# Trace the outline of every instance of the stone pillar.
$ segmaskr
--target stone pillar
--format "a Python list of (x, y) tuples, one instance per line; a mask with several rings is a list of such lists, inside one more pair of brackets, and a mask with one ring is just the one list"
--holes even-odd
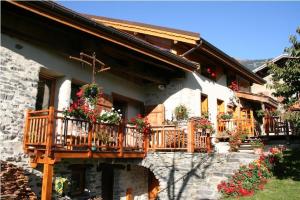
[(70, 103), (71, 90), (71, 86), (72, 80), (71, 82), (71, 77), (67, 76), (66, 76), (57, 80), (56, 85), (56, 94), (55, 107), (59, 110), (63, 110), (69, 107)]

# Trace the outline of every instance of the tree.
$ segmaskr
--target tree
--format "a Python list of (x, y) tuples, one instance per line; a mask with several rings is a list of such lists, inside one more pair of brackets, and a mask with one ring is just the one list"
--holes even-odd
[[(271, 89), (274, 89), (273, 95), (277, 97), (283, 97), (283, 104), (287, 107), (292, 105), (300, 99), (300, 41), (298, 41), (296, 35), (292, 35), (289, 39), (291, 46), (284, 50), (288, 55), (287, 61), (282, 65), (279, 66), (274, 63), (269, 63), (268, 65), (270, 74), (273, 74), (271, 79), (272, 83), (270, 86)], [(296, 31), (299, 37), (300, 33), (300, 26)]]

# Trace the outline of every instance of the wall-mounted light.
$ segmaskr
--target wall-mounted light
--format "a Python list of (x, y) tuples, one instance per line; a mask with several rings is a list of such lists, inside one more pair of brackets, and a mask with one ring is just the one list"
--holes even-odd
[(165, 90), (165, 88), (166, 86), (162, 84), (160, 84), (159, 86), (158, 84), (158, 89), (161, 90)]

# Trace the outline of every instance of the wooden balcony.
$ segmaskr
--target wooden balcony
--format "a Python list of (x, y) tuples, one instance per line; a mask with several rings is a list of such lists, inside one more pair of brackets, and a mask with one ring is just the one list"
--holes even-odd
[(49, 110), (31, 111), (27, 111), (24, 136), (24, 150), (32, 156), (32, 163), (44, 163), (43, 157), (50, 157), (53, 161), (51, 162), (57, 162), (61, 159), (66, 158), (143, 158), (148, 151), (185, 151), (192, 152), (197, 151), (206, 152), (211, 150), (210, 139), (210, 135), (194, 128), (194, 121), (191, 120), (188, 125), (188, 130), (179, 129), (173, 126), (165, 126), (153, 127), (151, 135), (147, 136), (139, 132), (132, 126), (123, 124), (117, 125), (94, 123), (90, 123), (84, 120), (67, 118), (63, 117), (62, 112), (50, 108)]
[(78, 119), (72, 119), (63, 117), (62, 113), (51, 108), (49, 110), (31, 111), (27, 111), (24, 136), (24, 152), (37, 154), (36, 158), (38, 163), (39, 156), (46, 154), (58, 161), (63, 158), (144, 158), (148, 144), (147, 139), (143, 134), (138, 132), (131, 126), (123, 124), (117, 125), (104, 124), (96, 123), (92, 124), (86, 121)]
[(246, 134), (250, 137), (254, 136), (254, 121), (251, 119), (227, 119), (229, 120), (218, 119), (218, 125), (217, 138), (227, 138), (230, 136), (223, 133), (230, 131), (235, 131), (235, 130), (239, 132), (248, 133)]

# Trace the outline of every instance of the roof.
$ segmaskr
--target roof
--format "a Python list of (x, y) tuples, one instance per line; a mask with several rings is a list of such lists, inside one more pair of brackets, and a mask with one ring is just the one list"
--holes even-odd
[(163, 50), (152, 45), (130, 34), (123, 32), (111, 27), (106, 26), (101, 23), (97, 23), (89, 18), (82, 15), (76, 12), (58, 4), (52, 1), (6, 1), (12, 4), (42, 16), (50, 19), (93, 35), (113, 42), (144, 54), (149, 56), (155, 58), (179, 68), (189, 71), (193, 71), (197, 69), (198, 65), (194, 62), (188, 60), (184, 58), (178, 56), (168, 51)]
[(136, 22), (124, 20), (116, 19), (105, 17), (86, 14), (81, 14), (91, 19), (104, 24), (108, 26), (111, 26), (120, 30), (127, 31), (137, 32), (141, 33), (154, 35), (160, 37), (171, 39), (184, 42), (195, 44), (200, 38), (200, 34), (198, 33), (182, 30), (171, 28), (154, 25), (152, 25), (144, 23)]
[[(281, 60), (282, 59), (288, 58), (288, 54), (282, 54), (272, 59), (270, 62), (275, 63)], [(267, 63), (269, 62), (267, 62), (262, 65), (253, 70), (254, 73), (256, 73), (266, 68), (267, 67)]]
[(204, 50), (211, 54), (215, 57), (223, 62), (227, 63), (229, 67), (239, 72), (245, 77), (250, 80), (256, 83), (263, 84), (266, 82), (260, 77), (247, 68), (235, 59), (231, 57), (210, 43), (202, 38), (200, 38), (200, 34), (192, 32), (186, 31), (170, 28), (152, 25), (124, 20), (115, 19), (99, 16), (83, 14), (83, 15), (92, 19), (96, 21), (123, 31), (128, 31), (140, 33), (174, 40), (179, 41), (186, 43), (190, 45), (197, 45), (199, 42), (199, 40), (202, 40), (206, 48), (200, 47), (199, 51)]
[(243, 65), (234, 58), (230, 56), (221, 50), (202, 38), (203, 44), (207, 46), (207, 48), (203, 48), (200, 50), (205, 50), (210, 53), (217, 57), (228, 65), (233, 69), (237, 71), (242, 74), (250, 80), (256, 83), (262, 84), (266, 83), (266, 81)]
[(276, 108), (278, 106), (278, 102), (272, 98), (263, 94), (254, 94), (254, 93), (238, 91), (237, 93), (236, 91), (236, 96), (239, 98), (248, 99), (246, 100), (255, 101), (262, 102), (272, 106)]

